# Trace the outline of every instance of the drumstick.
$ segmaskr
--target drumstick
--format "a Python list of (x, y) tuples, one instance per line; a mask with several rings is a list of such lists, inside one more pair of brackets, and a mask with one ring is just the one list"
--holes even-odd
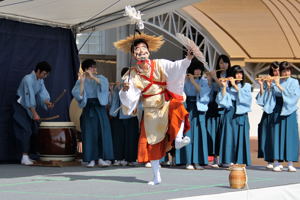
[(55, 104), (65, 95), (66, 91), (66, 89), (64, 89), (60, 95), (53, 101), (53, 104)]
[(122, 107), (122, 106), (118, 107), (113, 113), (115, 113), (119, 111)]
[(60, 116), (59, 115), (55, 115), (55, 116), (43, 118), (40, 118), (40, 121), (47, 121), (59, 118)]

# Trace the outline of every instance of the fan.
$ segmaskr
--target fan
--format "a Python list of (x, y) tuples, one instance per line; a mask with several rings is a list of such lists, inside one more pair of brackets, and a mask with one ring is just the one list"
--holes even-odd
[(176, 33), (176, 37), (185, 48), (192, 51), (194, 55), (199, 61), (203, 63), (203, 64), (206, 69), (206, 70), (210, 71), (209, 66), (208, 68), (208, 63), (207, 63), (205, 58), (202, 52), (200, 51), (198, 46), (192, 40), (180, 33)]

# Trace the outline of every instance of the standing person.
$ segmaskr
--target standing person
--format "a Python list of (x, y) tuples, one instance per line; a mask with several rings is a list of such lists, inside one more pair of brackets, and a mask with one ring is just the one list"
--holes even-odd
[[(134, 166), (137, 160), (138, 141), (139, 137), (139, 125), (137, 116), (135, 115), (132, 116), (123, 114), (122, 109), (118, 109), (121, 105), (119, 95), (121, 89), (121, 85), (119, 84), (114, 87), (112, 95), (112, 100), (110, 109), (109, 113), (112, 117), (111, 122), (112, 136), (113, 140), (114, 154), (115, 160), (114, 165), (123, 165), (123, 166), (127, 165)], [(121, 78), (130, 68), (126, 67), (121, 70)]]
[(280, 62), (280, 72), (281, 78), (275, 77), (273, 86), (270, 91), (272, 98), (269, 98), (269, 104), (273, 112), (274, 112), (272, 121), (274, 123), (271, 127), (273, 136), (273, 152), (274, 166), (273, 171), (278, 172), (283, 170), (279, 166), (278, 161), (284, 161), (288, 162), (288, 172), (295, 172), (296, 168), (293, 166), (293, 162), (297, 162), (299, 154), (299, 138), (297, 118), (296, 114), (297, 110), (297, 103), (299, 99), (300, 93), (299, 82), (295, 79), (290, 77), (292, 73), (291, 72), (292, 66), (287, 62)]
[(204, 168), (200, 165), (208, 165), (208, 157), (207, 134), (205, 120), (205, 113), (208, 108), (209, 98), (211, 81), (210, 77), (206, 78), (202, 77), (204, 68), (203, 64), (194, 58), (191, 63), (189, 68), (191, 73), (188, 73), (186, 78), (184, 87), (184, 91), (187, 96), (186, 101), (186, 106), (189, 116), (191, 128), (186, 134), (187, 136), (191, 138), (191, 143), (181, 149), (176, 151), (176, 164), (186, 164), (186, 169), (195, 169), (199, 170)]
[[(233, 76), (226, 79), (221, 79), (222, 85), (222, 90), (218, 94), (216, 100), (219, 106), (225, 108), (224, 119), (224, 123), (222, 127), (221, 133), (220, 144), (220, 162), (228, 165), (232, 163), (237, 164), (242, 164), (251, 165), (250, 146), (249, 130), (250, 128), (249, 124), (248, 113), (251, 109), (252, 96), (251, 93), (251, 85), (248, 83), (244, 83), (245, 78), (244, 73), (241, 67), (236, 65), (231, 68), (231, 75)], [(227, 86), (227, 80), (229, 80), (229, 84)]]
[(109, 83), (106, 77), (102, 75), (97, 75), (96, 66), (96, 62), (91, 59), (87, 59), (83, 61), (81, 66), (83, 73), (78, 75), (78, 79), (72, 91), (74, 97), (78, 103), (79, 107), (83, 109), (80, 119), (80, 123), (82, 132), (83, 158), (83, 162), (88, 162), (87, 167), (94, 167), (97, 160), (99, 166), (110, 166), (110, 160), (113, 160), (113, 149), (110, 124), (106, 110), (106, 105), (108, 104), (109, 90)]
[(173, 62), (164, 59), (150, 60), (149, 58), (150, 54), (149, 51), (157, 51), (163, 43), (162, 37), (158, 37), (147, 35), (143, 33), (136, 35), (130, 36), (123, 40), (118, 41), (114, 44), (117, 48), (131, 53), (137, 61), (137, 64), (131, 68), (130, 72), (124, 77), (126, 82), (120, 92), (120, 97), (124, 113), (130, 114), (135, 110), (140, 99), (141, 99), (144, 109), (143, 120), (141, 123), (141, 130), (139, 142), (138, 157), (138, 162), (151, 162), (154, 178), (147, 184), (154, 185), (161, 183), (161, 178), (159, 168), (159, 161), (171, 147), (175, 139), (175, 148), (180, 148), (189, 143), (190, 139), (187, 137), (183, 137), (183, 132), (186, 132), (189, 128), (188, 113), (183, 105), (183, 90), (186, 71), (193, 57), (190, 51), (185, 59), (180, 60)]
[(269, 73), (270, 78), (268, 76), (265, 80), (263, 79), (258, 79), (258, 82), (260, 86), (260, 91), (257, 96), (256, 99), (258, 104), (263, 107), (263, 112), (261, 120), (259, 124), (258, 125), (258, 158), (264, 158), (264, 160), (268, 163), (266, 167), (268, 169), (273, 169), (273, 136), (272, 129), (269, 128), (273, 125), (272, 118), (273, 120), (273, 110), (269, 108), (271, 108), (270, 101), (268, 103), (268, 96), (270, 99), (271, 95), (269, 93), (270, 89), (274, 86), (273, 79), (273, 78), (278, 76), (280, 75), (279, 68), (279, 64), (278, 62), (274, 62), (270, 64)]
[(30, 149), (30, 144), (31, 136), (37, 132), (37, 123), (40, 119), (40, 117), (36, 110), (39, 105), (45, 109), (53, 108), (53, 103), (50, 102), (50, 97), (48, 92), (45, 87), (43, 78), (44, 79), (48, 76), (51, 70), (51, 66), (46, 62), (44, 61), (37, 64), (34, 71), (29, 74), (24, 76), (17, 90), (16, 96), (16, 100), (13, 104), (13, 129), (17, 140), (20, 145), (22, 151), (22, 155), (21, 164), (26, 165), (32, 165), (33, 161), (29, 158), (28, 154)]
[(212, 83), (212, 87), (209, 105), (208, 104), (208, 109), (206, 113), (206, 124), (208, 136), (208, 153), (210, 156), (214, 156), (214, 160), (212, 166), (212, 167), (217, 168), (219, 167), (219, 157), (218, 159), (219, 154), (220, 136), (220, 132), (222, 128), (222, 124), (224, 117), (224, 108), (219, 108), (217, 103), (216, 102), (216, 97), (218, 92), (222, 86), (221, 82), (217, 79), (221, 78), (225, 78), (229, 76), (229, 70), (231, 66), (230, 60), (228, 56), (224, 55), (220, 55), (217, 60), (217, 63), (215, 69), (218, 72), (212, 71), (212, 75), (214, 78)]

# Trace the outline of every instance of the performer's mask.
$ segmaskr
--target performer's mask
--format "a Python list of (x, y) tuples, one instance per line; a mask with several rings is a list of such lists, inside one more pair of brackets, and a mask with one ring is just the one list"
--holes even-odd
[(145, 60), (149, 59), (149, 56), (150, 54), (146, 44), (142, 43), (137, 44), (134, 48), (134, 49), (133, 53), (136, 60), (139, 61)]

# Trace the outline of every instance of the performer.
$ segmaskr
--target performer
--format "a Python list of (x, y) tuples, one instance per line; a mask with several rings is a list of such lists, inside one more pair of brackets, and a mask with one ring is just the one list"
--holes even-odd
[(234, 77), (230, 77), (228, 87), (227, 86), (227, 80), (221, 80), (223, 86), (221, 91), (218, 93), (216, 101), (217, 101), (218, 105), (225, 108), (224, 121), (221, 132), (220, 147), (220, 162), (228, 165), (232, 163), (251, 165), (250, 146), (249, 131), (250, 127), (249, 124), (248, 113), (251, 109), (252, 96), (251, 93), (251, 85), (248, 83), (244, 83), (245, 78), (244, 73), (240, 66), (236, 65), (231, 68), (231, 75)]
[(183, 100), (183, 90), (186, 71), (193, 57), (190, 51), (185, 59), (180, 60), (173, 62), (161, 59), (153, 60), (148, 59), (150, 55), (149, 51), (153, 51), (158, 50), (163, 43), (163, 38), (147, 35), (143, 33), (128, 37), (115, 43), (114, 46), (126, 52), (130, 51), (137, 61), (137, 65), (131, 68), (130, 72), (123, 77), (126, 82), (120, 92), (120, 99), (122, 103), (123, 112), (129, 115), (133, 113), (140, 99), (142, 100), (144, 111), (143, 120), (141, 123), (141, 130), (139, 142), (138, 157), (138, 162), (148, 162), (150, 159), (154, 177), (153, 181), (149, 181), (149, 185), (155, 185), (161, 183), (161, 178), (159, 170), (159, 161), (171, 147), (175, 139), (175, 146), (177, 149), (182, 147), (191, 141), (187, 136), (183, 138), (183, 132), (186, 132), (189, 128), (188, 113), (182, 104)]
[[(273, 79), (269, 78), (271, 79), (258, 79), (258, 82), (260, 86), (260, 91), (257, 96), (256, 98), (258, 105), (262, 106), (264, 111), (260, 122), (258, 125), (258, 158), (264, 158), (264, 160), (268, 163), (266, 167), (268, 169), (273, 169), (273, 136), (272, 129), (269, 128), (274, 125), (272, 121), (274, 113), (269, 109), (271, 105), (267, 103), (267, 99), (271, 97), (270, 93), (269, 95), (269, 90), (274, 86)], [(278, 62), (274, 62), (270, 64), (269, 73), (270, 77), (278, 76), (280, 75), (279, 68), (279, 64)]]
[[(120, 105), (119, 91), (121, 90), (121, 86), (122, 85), (118, 84), (113, 88), (111, 101), (111, 105), (109, 113), (111, 117), (111, 125), (113, 142), (114, 154), (115, 160), (114, 165), (121, 165), (126, 166), (124, 165), (135, 166), (137, 159), (138, 144), (139, 134), (139, 124), (137, 116), (129, 116), (123, 114), (122, 109), (118, 109)], [(126, 67), (121, 70), (121, 78), (130, 68)]]
[(273, 152), (274, 166), (273, 171), (278, 172), (283, 170), (279, 166), (278, 161), (288, 161), (288, 172), (295, 172), (297, 168), (293, 167), (293, 162), (298, 162), (299, 148), (299, 140), (298, 125), (296, 113), (297, 109), (297, 103), (299, 99), (300, 92), (299, 83), (296, 79), (290, 77), (291, 73), (292, 66), (287, 62), (280, 62), (280, 75), (287, 78), (281, 78), (277, 77), (274, 81), (275, 85), (272, 86), (270, 92), (272, 98), (269, 98), (267, 103), (270, 105), (270, 111), (274, 113), (273, 116), (271, 129), (273, 136)]
[(218, 104), (216, 102), (216, 97), (218, 92), (222, 86), (221, 82), (217, 79), (221, 78), (225, 78), (229, 76), (229, 70), (231, 66), (230, 60), (228, 56), (224, 55), (220, 55), (217, 60), (216, 64), (215, 71), (211, 72), (211, 76), (213, 77), (212, 81), (212, 88), (210, 96), (210, 100), (206, 114), (206, 124), (208, 135), (208, 153), (210, 156), (214, 156), (214, 160), (212, 165), (211, 166), (215, 168), (218, 168), (220, 163), (219, 162), (219, 154), (220, 136), (220, 132), (222, 129), (222, 124), (224, 117), (224, 108), (218, 108)]
[(83, 110), (80, 118), (80, 122), (82, 133), (83, 157), (83, 161), (88, 163), (86, 167), (95, 167), (95, 161), (98, 160), (98, 166), (108, 166), (111, 164), (110, 160), (113, 160), (113, 147), (112, 143), (111, 130), (109, 121), (105, 106), (108, 104), (109, 88), (109, 83), (106, 77), (102, 75), (97, 75), (96, 66), (96, 62), (91, 59), (87, 59), (83, 61), (81, 66), (83, 73), (78, 75), (78, 79), (72, 91), (73, 96), (77, 100), (79, 107), (84, 109)]
[(20, 146), (22, 151), (22, 155), (21, 164), (26, 165), (32, 165), (33, 161), (29, 158), (28, 154), (30, 149), (30, 144), (31, 136), (37, 132), (37, 122), (41, 119), (36, 109), (39, 105), (45, 109), (52, 108), (54, 104), (50, 102), (50, 97), (48, 92), (45, 87), (43, 78), (44, 79), (47, 77), (51, 70), (51, 66), (46, 62), (44, 61), (37, 64), (34, 71), (29, 74), (24, 76), (17, 90), (16, 96), (16, 100), (13, 104), (13, 128), (17, 141)]
[(179, 150), (176, 150), (176, 164), (186, 164), (186, 169), (198, 169), (196, 170), (205, 169), (201, 166), (208, 164), (208, 157), (207, 134), (205, 120), (205, 113), (208, 109), (209, 97), (211, 89), (211, 76), (206, 78), (201, 75), (203, 75), (204, 67), (202, 63), (194, 58), (192, 61), (188, 71), (190, 71), (187, 76), (184, 87), (184, 91), (187, 96), (186, 103), (186, 108), (189, 113), (189, 117), (191, 125), (191, 129), (185, 134), (191, 138), (191, 143), (184, 147)]

